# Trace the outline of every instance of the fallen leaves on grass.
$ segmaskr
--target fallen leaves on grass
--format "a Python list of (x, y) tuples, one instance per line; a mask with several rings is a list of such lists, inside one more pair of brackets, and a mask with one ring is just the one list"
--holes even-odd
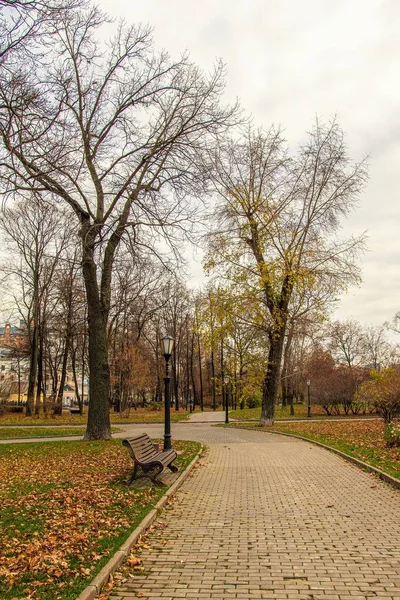
[[(48, 452), (38, 461), (34, 450), (30, 449), (26, 453), (3, 458), (0, 464), (0, 492), (3, 525), (0, 543), (0, 579), (13, 586), (24, 580), (35, 578), (35, 588), (47, 585), (62, 577), (65, 582), (78, 576), (88, 576), (94, 563), (102, 558), (103, 552), (98, 549), (98, 541), (105, 537), (112, 537), (130, 526), (125, 508), (128, 502), (138, 503), (137, 511), (148, 501), (148, 494), (129, 492), (118, 486), (111, 485), (115, 475), (126, 472), (127, 465), (121, 448), (109, 446), (106, 453), (100, 452), (87, 458), (84, 451), (80, 456), (75, 453)], [(16, 497), (17, 490), (24, 492)]]
[[(0, 595), (1, 599), (22, 598), (62, 598), (62, 589), (75, 585), (77, 580), (93, 576), (97, 565), (115, 546), (114, 540), (129, 533), (138, 517), (163, 494), (162, 488), (151, 486), (138, 489), (128, 488), (121, 483), (131, 471), (133, 464), (126, 450), (119, 442), (63, 442), (39, 444), (9, 445), (0, 448), (0, 526), (2, 533), (0, 540)], [(15, 590), (12, 596), (10, 587)]]
[(39, 437), (48, 437), (71, 436), (83, 436), (85, 432), (85, 428), (81, 427), (72, 428), (62, 427), (44, 428), (46, 427), (25, 427), (27, 428), (19, 427), (0, 427), (0, 439), (32, 438)]

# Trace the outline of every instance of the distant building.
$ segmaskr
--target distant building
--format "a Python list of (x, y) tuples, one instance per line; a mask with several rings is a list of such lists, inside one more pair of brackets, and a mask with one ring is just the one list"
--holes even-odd
[[(25, 321), (20, 321), (20, 325), (16, 326), (9, 323), (0, 326), (0, 404), (4, 399), (7, 401), (25, 404), (27, 398), (27, 394), (29, 367), (29, 354), (28, 331)], [(67, 372), (65, 384), (63, 390), (63, 398), (62, 402), (64, 407), (72, 407), (77, 404), (76, 394), (73, 377), (71, 372)], [(87, 404), (88, 392), (88, 384), (85, 378), (82, 381), (82, 375), (78, 373), (79, 385), (79, 391), (83, 396), (83, 401)], [(56, 394), (51, 389), (51, 384), (48, 380), (44, 382), (47, 398), (47, 402), (50, 404), (55, 401)], [(62, 373), (58, 373), (59, 379)]]
[(3, 400), (5, 396), (11, 398), (15, 396), (18, 400), (22, 399), (25, 393), (27, 372), (29, 367), (27, 329), (24, 321), (21, 321), (19, 327), (7, 323), (3, 326), (0, 326), (0, 395)]
[(18, 346), (26, 342), (27, 334), (27, 330), (26, 325), (24, 321), (20, 321), (19, 327), (7, 323), (3, 326), (0, 326), (0, 347), (11, 347)]

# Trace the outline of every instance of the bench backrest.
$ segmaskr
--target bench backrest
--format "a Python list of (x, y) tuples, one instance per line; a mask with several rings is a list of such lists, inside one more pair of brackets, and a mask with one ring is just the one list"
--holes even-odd
[(122, 443), (129, 448), (132, 453), (139, 462), (148, 462), (158, 453), (148, 434), (144, 433), (140, 435), (133, 438), (124, 439)]

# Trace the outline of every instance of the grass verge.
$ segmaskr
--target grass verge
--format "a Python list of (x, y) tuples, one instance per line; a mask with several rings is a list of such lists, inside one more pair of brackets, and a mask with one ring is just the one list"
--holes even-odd
[[(275, 419), (300, 419), (307, 418), (307, 405), (303, 404), (294, 404), (294, 415), (290, 415), (290, 406), (282, 407), (278, 404), (275, 408)], [(230, 418), (241, 420), (250, 420), (259, 421), (261, 413), (261, 407), (256, 408), (248, 408), (233, 410), (229, 412)], [(312, 410), (312, 415), (319, 418), (322, 417), (327, 417), (326, 413), (319, 405), (313, 405)]]
[(327, 421), (323, 422), (275, 423), (273, 427), (261, 428), (253, 424), (230, 424), (234, 427), (249, 427), (261, 431), (265, 430), (271, 432), (275, 431), (303, 436), (308, 439), (317, 441), (362, 461), (400, 480), (400, 448), (390, 448), (386, 446), (383, 435), (384, 429), (384, 424), (382, 420), (355, 420), (353, 421)]
[[(48, 437), (84, 436), (85, 431), (85, 427), (54, 427), (50, 428), (42, 427), (29, 428), (15, 427), (0, 427), (0, 440), (16, 439), (21, 438)], [(111, 428), (112, 433), (120, 432), (122, 429), (115, 428)]]
[[(14, 413), (4, 414), (0, 416), (0, 426), (15, 425), (25, 426), (30, 425), (42, 426), (51, 425), (85, 425), (87, 422), (87, 413), (80, 415), (71, 415), (68, 411), (64, 411), (61, 416), (56, 416), (50, 415), (46, 416), (42, 415), (39, 416), (27, 417), (23, 414)], [(120, 414), (111, 412), (110, 419), (112, 424), (145, 423), (160, 423), (164, 422), (164, 410), (154, 410), (138, 408), (135, 410), (131, 410), (127, 416), (121, 416)], [(182, 410), (176, 411), (171, 408), (171, 421), (175, 422), (188, 419), (190, 412)]]
[[(132, 469), (132, 460), (119, 439), (108, 442), (91, 442), (69, 441), (0, 445), (0, 529), (2, 533), (0, 540), (0, 599), (5, 600), (74, 600), (99, 571), (166, 491), (166, 486), (154, 487), (148, 479), (143, 487), (127, 488), (123, 482)], [(182, 471), (201, 448), (199, 443), (174, 441), (172, 446), (180, 453), (175, 463)]]

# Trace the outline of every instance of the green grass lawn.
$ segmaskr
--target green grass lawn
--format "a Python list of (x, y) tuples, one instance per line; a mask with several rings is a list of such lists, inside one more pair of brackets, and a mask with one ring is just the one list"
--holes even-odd
[[(283, 408), (279, 405), (276, 406), (275, 411), (275, 419), (295, 419), (300, 419), (307, 418), (307, 405), (303, 404), (294, 404), (294, 415), (291, 415), (289, 406)], [(261, 407), (251, 409), (247, 408), (243, 409), (231, 410), (229, 414), (231, 418), (241, 420), (250, 420), (259, 421), (261, 413)], [(319, 405), (313, 405), (312, 410), (313, 416), (326, 417), (326, 413)]]
[[(36, 425), (40, 426), (53, 425), (85, 425), (87, 422), (87, 415), (86, 411), (83, 415), (71, 415), (66, 409), (61, 416), (56, 416), (50, 415), (46, 416), (42, 415), (39, 416), (27, 417), (23, 414), (16, 413), (9, 413), (0, 416), (0, 426), (11, 425)], [(148, 408), (138, 408), (130, 410), (129, 414), (125, 416), (112, 412), (110, 414), (110, 419), (112, 424), (142, 423), (162, 423), (164, 420), (164, 410), (151, 410)], [(172, 422), (186, 420), (190, 413), (181, 409), (177, 411), (171, 407), (170, 417)]]
[[(133, 467), (132, 460), (119, 439), (108, 442), (91, 442), (69, 441), (0, 445), (0, 599), (5, 600), (20, 600), (30, 598), (37, 600), (74, 600), (167, 490), (165, 486), (155, 486), (147, 479), (138, 487), (127, 488), (123, 483)], [(200, 449), (199, 443), (174, 441), (172, 447), (181, 452), (175, 463), (182, 471)]]
[[(78, 436), (83, 436), (85, 432), (85, 427), (42, 427), (25, 427), (27, 428), (19, 427), (0, 427), (0, 440), (40, 437), (55, 437)], [(119, 432), (122, 430), (114, 427), (111, 429), (112, 433)]]
[(347, 421), (299, 422), (285, 423), (276, 421), (272, 427), (262, 428), (254, 424), (246, 423), (229, 425), (235, 427), (248, 427), (263, 431), (289, 433), (301, 436), (324, 444), (362, 461), (369, 465), (373, 466), (394, 477), (400, 479), (400, 448), (390, 448), (386, 446), (383, 435), (385, 425), (381, 419), (369, 420), (362, 419)]

